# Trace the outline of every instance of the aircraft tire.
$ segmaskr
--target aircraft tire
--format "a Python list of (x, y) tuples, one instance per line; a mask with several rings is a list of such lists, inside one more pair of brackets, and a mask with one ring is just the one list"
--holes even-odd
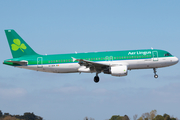
[(158, 75), (156, 74), (155, 73), (154, 78), (158, 78)]
[(97, 83), (99, 82), (99, 77), (97, 76), (94, 77), (94, 82)]

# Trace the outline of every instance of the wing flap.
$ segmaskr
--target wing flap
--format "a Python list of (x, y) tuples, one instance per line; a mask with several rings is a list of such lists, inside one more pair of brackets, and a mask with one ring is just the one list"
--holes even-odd
[(73, 61), (79, 61), (79, 64), (82, 65), (83, 65), (87, 67), (92, 67), (96, 69), (96, 71), (100, 71), (104, 69), (105, 68), (110, 66), (111, 65), (107, 64), (98, 63), (86, 60), (81, 59), (77, 59), (72, 57)]

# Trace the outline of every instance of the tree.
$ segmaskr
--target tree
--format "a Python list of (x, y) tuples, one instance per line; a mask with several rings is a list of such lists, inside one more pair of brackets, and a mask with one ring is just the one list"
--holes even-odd
[(123, 120), (123, 116), (119, 116), (116, 120)]
[(91, 118), (85, 117), (84, 120), (94, 120), (94, 118), (93, 118), (89, 117)]
[(142, 115), (138, 120), (143, 120), (143, 119)]
[(134, 120), (136, 120), (138, 115), (136, 113), (133, 117)]
[(108, 120), (118, 120), (116, 119), (121, 116), (118, 115), (114, 115)]
[(178, 120), (178, 119), (173, 117), (173, 118), (170, 119), (172, 120)]
[(9, 116), (11, 114), (7, 113), (4, 113), (4, 116)]
[(39, 116), (34, 115), (34, 113), (32, 113), (26, 112), (28, 113), (24, 113), (23, 119), (28, 120), (43, 120), (43, 118)]
[(146, 112), (148, 113), (144, 113), (145, 119), (145, 120), (149, 120), (150, 118), (150, 113)]
[(169, 115), (165, 115), (167, 116), (163, 119), (166, 120), (171, 120), (170, 116)]
[(157, 115), (155, 118), (155, 120), (164, 120), (164, 117), (161, 115)]
[(164, 118), (169, 115), (165, 113), (163, 116)]
[(152, 110), (150, 113), (150, 120), (153, 120), (157, 113), (157, 111), (156, 110)]
[(0, 109), (0, 117), (4, 116), (3, 115), (2, 111)]
[(111, 117), (112, 118), (108, 120), (119, 120), (128, 119), (126, 118), (129, 116), (125, 115), (126, 117), (125, 118), (122, 116), (116, 115), (114, 115)]
[(128, 116), (126, 115), (125, 114), (122, 120), (130, 120)]
[(84, 120), (88, 120), (88, 117), (85, 117)]
[(2, 119), (4, 120), (17, 120), (15, 117), (7, 116)]

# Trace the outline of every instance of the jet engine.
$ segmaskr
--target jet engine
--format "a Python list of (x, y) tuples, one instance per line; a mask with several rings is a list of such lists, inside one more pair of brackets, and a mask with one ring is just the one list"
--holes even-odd
[(113, 76), (120, 76), (118, 77), (122, 76), (126, 76), (128, 72), (127, 67), (128, 66), (123, 65), (125, 66), (116, 66), (110, 67), (106, 69), (105, 69), (102, 71), (106, 74), (111, 74)]

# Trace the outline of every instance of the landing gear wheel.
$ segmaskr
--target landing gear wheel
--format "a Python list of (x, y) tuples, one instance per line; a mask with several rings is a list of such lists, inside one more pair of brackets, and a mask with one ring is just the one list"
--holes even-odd
[(158, 75), (156, 74), (155, 73), (154, 78), (158, 78)]
[(94, 77), (94, 82), (97, 83), (99, 82), (99, 77), (97, 76)]
[(154, 74), (154, 78), (158, 78), (158, 74), (157, 76), (156, 71), (157, 73), (156, 68), (153, 68)]

